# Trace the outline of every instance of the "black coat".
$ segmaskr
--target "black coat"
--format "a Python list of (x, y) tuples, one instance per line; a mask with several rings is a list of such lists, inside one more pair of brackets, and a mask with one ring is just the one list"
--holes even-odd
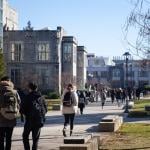
[[(36, 115), (36, 112), (33, 117), (33, 104), (37, 103), (37, 100), (42, 96), (40, 92), (34, 91), (33, 91), (29, 93), (22, 102), (21, 104), (21, 108), (20, 111), (25, 117), (26, 122), (24, 122), (30, 126), (34, 126), (32, 127), (37, 126), (43, 126), (45, 118), (45, 115), (47, 111), (47, 106), (45, 102), (45, 99), (44, 99), (41, 101), (39, 106), (41, 107), (41, 111), (42, 110), (45, 112), (41, 113), (41, 116)], [(39, 120), (37, 123), (34, 119), (37, 117), (39, 117)], [(40, 119), (41, 117), (42, 119), (41, 121)]]

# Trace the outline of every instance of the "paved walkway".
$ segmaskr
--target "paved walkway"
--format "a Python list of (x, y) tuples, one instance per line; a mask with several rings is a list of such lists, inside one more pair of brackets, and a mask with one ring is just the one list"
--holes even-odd
[[(78, 114), (75, 119), (75, 123), (74, 132), (73, 134), (91, 134), (107, 136), (107, 134), (97, 132), (98, 124), (102, 117), (109, 114), (115, 114), (124, 116), (126, 118), (124, 114), (123, 113), (124, 109), (123, 111), (122, 107), (119, 107), (115, 104), (112, 105), (110, 101), (109, 99), (108, 101), (104, 107), (103, 111), (100, 105), (100, 102), (96, 103), (92, 103), (87, 106), (86, 107), (83, 115), (80, 115)], [(46, 124), (42, 129), (39, 144), (39, 150), (59, 150), (59, 147), (63, 142), (62, 130), (63, 126), (63, 116), (62, 116), (60, 111), (52, 111), (47, 114)], [(14, 131), (13, 138), (12, 146), (12, 150), (23, 150), (22, 138), (23, 124), (21, 124), (20, 121)], [(134, 121), (132, 120), (126, 120), (125, 118), (125, 121)]]

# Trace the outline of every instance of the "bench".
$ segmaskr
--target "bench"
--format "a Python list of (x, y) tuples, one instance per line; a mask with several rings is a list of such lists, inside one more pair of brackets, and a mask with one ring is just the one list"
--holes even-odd
[(122, 124), (123, 122), (123, 117), (116, 115), (108, 115), (104, 117), (104, 119), (103, 117), (99, 123), (99, 131), (102, 132), (114, 132), (118, 130)]
[(98, 150), (98, 138), (96, 137), (92, 137), (92, 135), (76, 135), (69, 137), (65, 137), (64, 140), (64, 145), (63, 143), (60, 147), (59, 146), (60, 150)]

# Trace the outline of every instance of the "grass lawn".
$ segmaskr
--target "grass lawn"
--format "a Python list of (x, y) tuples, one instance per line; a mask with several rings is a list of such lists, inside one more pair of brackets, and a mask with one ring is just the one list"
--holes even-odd
[(150, 100), (138, 100), (140, 101), (135, 101), (135, 105), (133, 109), (139, 109), (140, 111), (140, 109), (144, 110), (145, 105), (150, 105)]
[(100, 150), (115, 150), (120, 149), (129, 150), (146, 149), (150, 149), (150, 124), (139, 123), (135, 124), (129, 123), (125, 123), (120, 129), (119, 131), (115, 133), (111, 133), (110, 136), (102, 141), (100, 146)]

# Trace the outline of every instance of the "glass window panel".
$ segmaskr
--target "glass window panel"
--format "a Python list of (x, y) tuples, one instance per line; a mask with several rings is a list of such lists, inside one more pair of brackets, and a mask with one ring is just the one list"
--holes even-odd
[(49, 44), (45, 43), (42, 43), (38, 44), (38, 58), (40, 61), (44, 61), (49, 60)]

